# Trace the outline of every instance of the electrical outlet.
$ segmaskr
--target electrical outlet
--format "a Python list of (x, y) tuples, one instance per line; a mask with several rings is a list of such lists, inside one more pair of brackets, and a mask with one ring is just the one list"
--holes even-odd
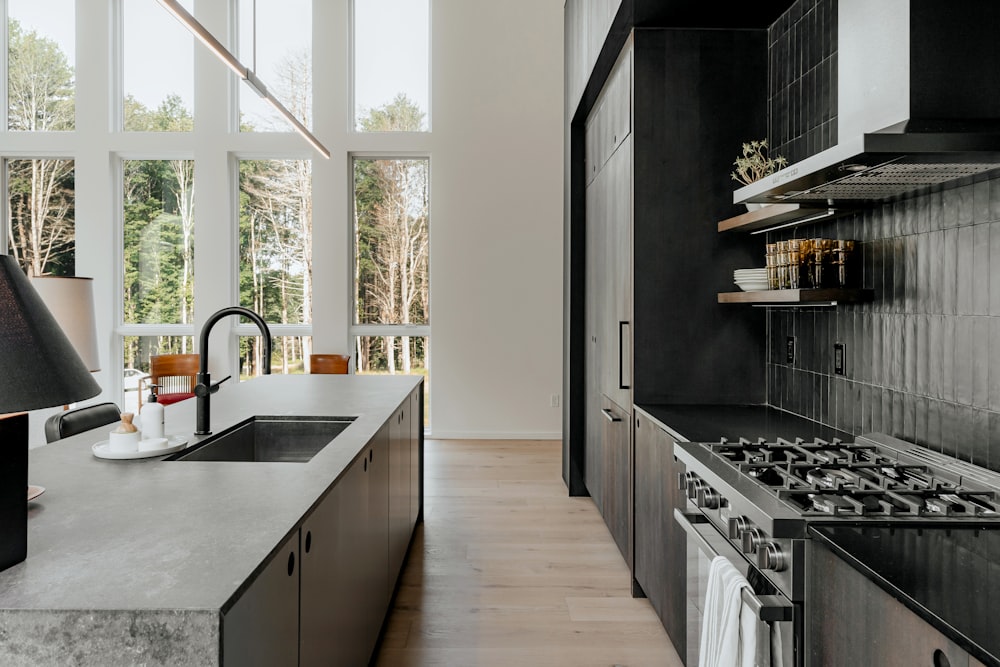
[(793, 364), (795, 361), (795, 352), (796, 340), (794, 336), (787, 336), (786, 339), (786, 364)]
[(846, 346), (842, 343), (834, 343), (834, 375), (845, 375), (846, 355)]
[(555, 408), (560, 407), (560, 394), (552, 394), (550, 397), (550, 407)]

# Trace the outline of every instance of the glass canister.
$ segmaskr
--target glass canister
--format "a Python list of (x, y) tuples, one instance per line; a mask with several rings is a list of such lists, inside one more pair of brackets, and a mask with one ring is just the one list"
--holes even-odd
[(830, 286), (831, 280), (830, 272), (825, 270), (830, 258), (831, 239), (815, 238), (811, 240), (811, 250), (809, 262), (808, 276), (809, 278), (808, 282), (810, 287), (816, 289)]
[(778, 270), (778, 243), (768, 243), (766, 246), (766, 266), (769, 290), (779, 289)]
[(789, 260), (788, 241), (779, 241), (777, 244), (777, 259), (778, 289), (788, 289), (790, 284), (789, 275)]

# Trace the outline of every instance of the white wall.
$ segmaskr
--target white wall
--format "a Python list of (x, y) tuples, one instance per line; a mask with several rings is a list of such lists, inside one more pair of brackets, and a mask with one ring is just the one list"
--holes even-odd
[[(109, 0), (77, 0), (78, 131), (48, 143), (77, 159), (78, 274), (95, 277), (104, 370), (96, 375), (106, 392), (94, 400), (118, 400), (116, 315), (119, 199), (112, 165), (119, 156), (153, 158), (181, 156), (195, 158), (196, 189), (195, 318), (192, 334), (216, 308), (235, 303), (235, 251), (225, 246), (234, 238), (231, 158), (237, 155), (314, 158), (314, 342), (316, 351), (349, 351), (350, 237), (349, 154), (422, 152), (431, 158), (431, 404), (433, 437), (559, 438), (562, 410), (550, 406), (550, 397), (561, 392), (563, 0), (432, 0), (432, 133), (395, 137), (357, 135), (348, 131), (348, 3), (314, 0), (314, 132), (334, 154), (327, 162), (294, 135), (239, 135), (226, 133), (227, 71), (200, 47), (196, 52), (196, 130), (189, 136), (145, 136), (108, 133), (110, 6)], [(211, 339), (211, 371), (218, 378), (233, 371), (232, 337), (226, 336), (220, 323)], [(225, 2), (198, 3), (197, 15), (212, 30), (224, 35)], [(37, 151), (37, 143), (4, 135), (0, 150), (5, 155)], [(32, 418), (32, 443), (42, 442), (41, 424), (46, 410)]]

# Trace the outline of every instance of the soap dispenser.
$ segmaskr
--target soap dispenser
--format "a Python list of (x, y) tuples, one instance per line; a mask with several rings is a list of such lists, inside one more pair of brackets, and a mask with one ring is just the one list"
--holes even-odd
[(159, 403), (155, 391), (159, 386), (154, 384), (150, 386), (150, 392), (147, 404), (143, 407), (144, 412), (142, 419), (142, 434), (144, 439), (164, 438), (164, 409), (163, 405)]

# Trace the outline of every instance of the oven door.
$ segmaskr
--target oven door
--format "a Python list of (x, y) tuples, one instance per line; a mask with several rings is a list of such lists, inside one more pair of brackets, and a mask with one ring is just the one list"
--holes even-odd
[(701, 664), (699, 653), (710, 564), (715, 557), (722, 556), (731, 562), (750, 582), (754, 592), (743, 591), (743, 602), (756, 612), (757, 620), (757, 649), (754, 665), (758, 667), (798, 667), (796, 630), (801, 622), (799, 607), (785, 597), (702, 515), (697, 513), (685, 513), (675, 508), (673, 517), (685, 531), (687, 538), (687, 587), (686, 598), (687, 646), (686, 667), (697, 667)]

